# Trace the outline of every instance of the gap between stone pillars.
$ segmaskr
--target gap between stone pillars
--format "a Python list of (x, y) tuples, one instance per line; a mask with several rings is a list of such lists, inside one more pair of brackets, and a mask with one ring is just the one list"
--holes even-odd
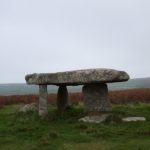
[(47, 85), (39, 85), (39, 116), (42, 117), (46, 117), (48, 114), (48, 98)]
[(108, 97), (108, 91), (107, 84), (103, 83), (99, 84), (90, 84), (84, 85), (82, 90), (83, 94), (84, 101), (85, 107), (85, 111), (90, 115), (97, 115), (102, 114), (108, 112), (110, 112), (112, 109), (110, 101)]
[(64, 111), (68, 105), (68, 91), (66, 86), (64, 85), (60, 85), (58, 89), (57, 98), (57, 107), (59, 111)]

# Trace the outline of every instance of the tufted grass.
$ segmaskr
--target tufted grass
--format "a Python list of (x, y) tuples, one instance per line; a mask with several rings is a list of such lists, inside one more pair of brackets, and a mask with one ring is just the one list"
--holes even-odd
[[(113, 110), (112, 117), (104, 123), (99, 124), (95, 124), (78, 122), (77, 120), (85, 115), (83, 111), (82, 106), (78, 106), (74, 108), (68, 110), (64, 113), (60, 114), (55, 107), (49, 107), (49, 116), (47, 119), (43, 120), (38, 117), (37, 113), (33, 112), (23, 113), (18, 112), (20, 105), (11, 105), (5, 106), (0, 108), (0, 150), (84, 150), (82, 149), (91, 150), (128, 150), (126, 149), (135, 150), (146, 150), (150, 149), (150, 104), (142, 104), (115, 105), (113, 106)], [(121, 118), (125, 116), (142, 116), (146, 117), (147, 121), (145, 122), (136, 122), (124, 123), (117, 118)]]

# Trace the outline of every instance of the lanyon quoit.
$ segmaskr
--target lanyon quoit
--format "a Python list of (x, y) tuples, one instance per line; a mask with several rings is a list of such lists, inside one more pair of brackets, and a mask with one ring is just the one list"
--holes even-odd
[(64, 111), (68, 104), (68, 95), (67, 86), (70, 86), (83, 85), (82, 94), (83, 92), (84, 102), (84, 108), (87, 113), (88, 116), (92, 115), (97, 115), (106, 114), (106, 113), (111, 111), (112, 110), (110, 100), (109, 102), (107, 83), (118, 82), (126, 81), (129, 80), (129, 75), (125, 72), (112, 69), (104, 69), (98, 68), (100, 69), (93, 69), (79, 70), (62, 72), (54, 73), (41, 73), (37, 74), (37, 73), (26, 75), (25, 79), (26, 79), (27, 84), (32, 84), (39, 85), (39, 116), (44, 117), (48, 115), (47, 103), (48, 97), (47, 89), (47, 85), (54, 85), (59, 86), (58, 92), (57, 95), (57, 106), (60, 111)]

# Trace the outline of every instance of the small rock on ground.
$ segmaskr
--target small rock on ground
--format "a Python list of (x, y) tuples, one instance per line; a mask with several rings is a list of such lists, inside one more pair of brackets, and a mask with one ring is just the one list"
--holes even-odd
[(125, 117), (127, 118), (123, 118), (122, 121), (125, 122), (138, 121), (146, 121), (146, 118), (144, 117)]
[(80, 119), (79, 120), (79, 121), (93, 123), (100, 123), (105, 121), (109, 116), (109, 114), (102, 114), (104, 115), (96, 116), (86, 116)]

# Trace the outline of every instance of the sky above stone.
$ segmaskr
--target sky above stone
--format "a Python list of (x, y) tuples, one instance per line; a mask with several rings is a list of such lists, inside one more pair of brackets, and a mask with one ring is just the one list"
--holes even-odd
[(52, 72), (71, 70), (93, 68), (110, 68), (127, 71), (131, 78), (150, 77), (150, 0), (0, 0), (0, 64), (1, 68), (0, 75), (0, 83), (14, 83), (25, 82), (24, 77), (27, 73)]

